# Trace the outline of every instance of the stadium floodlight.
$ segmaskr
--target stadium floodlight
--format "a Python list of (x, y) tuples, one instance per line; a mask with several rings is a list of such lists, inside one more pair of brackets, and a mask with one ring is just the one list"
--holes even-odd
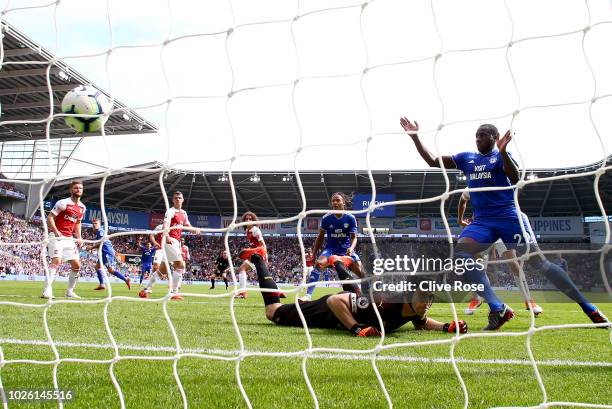
[(531, 172), (528, 176), (527, 174), (527, 180), (534, 180), (538, 179), (538, 176), (536, 174), (532, 173)]
[(256, 172), (254, 175), (249, 178), (249, 180), (253, 183), (259, 183), (261, 179), (257, 174)]
[(289, 182), (293, 180), (293, 179), (292, 175), (291, 175), (287, 174), (289, 175), (285, 175), (282, 177), (282, 181), (285, 182)]
[(325, 183), (325, 179), (323, 174), (321, 171), (321, 177), (320, 179), (321, 183)]
[(131, 119), (131, 118), (127, 113), (123, 113), (122, 118), (126, 121), (130, 121)]
[(225, 173), (224, 173), (220, 176), (219, 176), (217, 180), (220, 182), (227, 182), (229, 179)]
[(391, 183), (392, 183), (393, 180), (391, 172), (389, 172), (388, 178), (388, 182)]
[(69, 81), (70, 79), (70, 77), (65, 71), (61, 70), (58, 73), (58, 77), (64, 81)]

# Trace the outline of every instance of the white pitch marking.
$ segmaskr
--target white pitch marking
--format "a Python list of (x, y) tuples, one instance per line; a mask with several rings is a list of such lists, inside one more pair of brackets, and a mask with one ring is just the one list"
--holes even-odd
[[(550, 366), (575, 366), (598, 367), (612, 367), (612, 362), (590, 361), (558, 360), (544, 360), (535, 362), (539, 365)], [(426, 363), (442, 363), (447, 364), (453, 362), (448, 358), (433, 358), (409, 356), (380, 355), (376, 361), (392, 361)], [(474, 364), (517, 365), (532, 366), (531, 362), (527, 360), (513, 359), (473, 359), (455, 358), (456, 363)], [(323, 353), (314, 353), (310, 357), (316, 359), (362, 360), (367, 361), (371, 360), (371, 354), (345, 354)], [(236, 350), (229, 350), (193, 348), (185, 348), (180, 351), (183, 353), (190, 353), (239, 357), (240, 351)], [(168, 346), (149, 346), (129, 345), (117, 344), (118, 348), (138, 351), (153, 352), (167, 352), (176, 353), (176, 348)], [(92, 348), (101, 349), (113, 349), (112, 344), (82, 343), (78, 343), (59, 341), (54, 342), (56, 347)], [(42, 340), (34, 340), (6, 339), (0, 338), (0, 344), (32, 345), (49, 346), (49, 342)], [(256, 354), (261, 353), (256, 351), (244, 351), (248, 354)], [(294, 351), (298, 353), (301, 351)]]

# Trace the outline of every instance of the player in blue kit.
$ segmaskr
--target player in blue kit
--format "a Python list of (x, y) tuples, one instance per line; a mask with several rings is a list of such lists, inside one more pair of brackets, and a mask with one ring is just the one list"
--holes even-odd
[[(96, 272), (100, 285), (94, 290), (104, 290), (104, 276), (102, 270), (102, 265), (106, 268), (109, 273), (124, 281), (129, 289), (131, 289), (130, 277), (127, 278), (117, 270), (115, 270), (115, 252), (111, 242), (109, 239), (103, 241), (101, 252), (101, 261), (99, 258), (96, 264)], [(104, 236), (104, 231), (101, 227), (100, 219), (93, 219), (92, 222), (93, 229), (96, 233), (95, 240), (101, 240)], [(99, 245), (94, 244), (91, 248), (98, 250)]]
[[(497, 330), (514, 316), (512, 309), (501, 301), (493, 290), (482, 265), (474, 262), (474, 257), (500, 238), (511, 249), (515, 249), (523, 242), (535, 243), (535, 237), (524, 237), (518, 212), (514, 202), (514, 190), (511, 186), (519, 181), (519, 171), (517, 163), (506, 149), (513, 136), (509, 130), (501, 139), (497, 128), (490, 124), (483, 124), (476, 130), (476, 140), (477, 152), (465, 152), (450, 156), (435, 157), (422, 143), (417, 134), (419, 127), (417, 121), (413, 123), (404, 117), (399, 122), (412, 139), (418, 152), (430, 167), (440, 167), (441, 161), (446, 169), (459, 169), (466, 175), (468, 188), (496, 187), (505, 189), (477, 192), (471, 192), (471, 197), (474, 219), (462, 232), (455, 249), (455, 257), (476, 266), (466, 270), (464, 274), (467, 280), (484, 286), (484, 291), (479, 293), (487, 302), (490, 308), (488, 324), (483, 330)], [(540, 271), (562, 292), (579, 304), (586, 315), (596, 324), (607, 324), (608, 320), (578, 289), (564, 270), (549, 261), (542, 255), (537, 255), (529, 260)]]
[(155, 255), (156, 251), (155, 246), (154, 248), (149, 240), (145, 246), (141, 245), (140, 247), (141, 253), (141, 264), (140, 285), (142, 283), (145, 273), (151, 274), (152, 268), (153, 259)]
[[(316, 239), (314, 244), (312, 253), (317, 259), (314, 267), (310, 274), (308, 284), (319, 281), (321, 273), (328, 265), (328, 259), (332, 256), (348, 256), (352, 257), (351, 270), (360, 277), (364, 276), (360, 259), (354, 249), (357, 244), (357, 222), (355, 216), (351, 214), (335, 213), (331, 212), (324, 215), (321, 220), (319, 234)], [(333, 210), (341, 211), (350, 206), (351, 200), (347, 195), (341, 192), (335, 192), (331, 198), (331, 205)], [(345, 264), (337, 260), (333, 265), (337, 272), (340, 280), (352, 279)], [(308, 287), (306, 295), (300, 298), (301, 301), (311, 301), (315, 286)], [(321, 248), (325, 238), (325, 245), (323, 251), (317, 256), (318, 252)]]

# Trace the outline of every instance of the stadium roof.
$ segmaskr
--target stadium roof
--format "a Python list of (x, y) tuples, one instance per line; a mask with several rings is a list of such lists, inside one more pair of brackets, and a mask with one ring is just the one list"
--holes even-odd
[[(301, 201), (295, 174), (289, 172), (233, 172), (232, 176), (236, 190), (239, 214), (247, 210), (255, 211), (260, 217), (270, 217), (295, 215), (301, 211)], [(594, 175), (530, 184), (523, 189), (519, 197), (522, 210), (530, 216), (566, 216), (571, 215), (594, 216), (601, 215), (594, 194)], [(153, 162), (116, 172), (107, 178), (105, 186), (105, 207), (163, 212), (165, 209), (159, 183), (161, 167), (159, 163)], [(186, 211), (202, 214), (231, 215), (234, 210), (229, 182), (223, 179), (229, 175), (221, 172), (197, 173), (178, 170), (171, 170), (164, 174), (163, 180), (167, 193), (178, 189), (184, 193)], [(371, 189), (367, 171), (345, 171), (341, 172), (300, 172), (300, 177), (307, 200), (307, 209), (328, 209), (330, 195), (338, 190), (347, 193), (370, 193)], [(378, 171), (373, 173), (377, 193), (395, 193), (397, 199), (421, 199), (437, 196), (446, 189), (442, 171), (434, 170), (421, 171), (384, 172)], [(440, 214), (440, 201), (412, 205), (396, 206), (396, 216), (435, 216)], [(84, 179), (85, 189), (84, 202), (88, 205), (99, 206), (102, 175), (93, 175)], [(612, 173), (608, 172), (599, 179), (599, 191), (607, 213), (612, 213)], [(590, 167), (575, 168), (564, 170), (541, 170), (527, 172), (541, 178), (555, 175), (574, 174), (597, 169), (594, 165)], [(57, 183), (47, 196), (48, 200), (55, 200), (66, 196), (69, 179)], [(465, 188), (465, 182), (458, 171), (449, 171), (451, 190)], [(446, 211), (455, 214), (459, 195), (454, 195), (446, 204)], [(260, 181), (253, 181), (255, 174)]]
[[(3, 21), (1, 27), (3, 52), (0, 73), (0, 96), (2, 115), (0, 119), (0, 142), (31, 140), (46, 138), (46, 122), (32, 123), (5, 123), (9, 121), (33, 121), (45, 119), (49, 116), (50, 98), (47, 80), (47, 72), (49, 72), (49, 81), (52, 89), (51, 98), (54, 104), (54, 113), (58, 113), (64, 94), (79, 85), (90, 84), (104, 92), (80, 73), (61, 61), (54, 61), (56, 57), (13, 27)], [(132, 110), (125, 110), (111, 115), (105, 126), (106, 134), (132, 134), (157, 131), (156, 126), (143, 118)], [(66, 125), (61, 116), (51, 121), (50, 138), (99, 135), (100, 133), (78, 134)], [(127, 107), (119, 101), (115, 100), (114, 109)]]

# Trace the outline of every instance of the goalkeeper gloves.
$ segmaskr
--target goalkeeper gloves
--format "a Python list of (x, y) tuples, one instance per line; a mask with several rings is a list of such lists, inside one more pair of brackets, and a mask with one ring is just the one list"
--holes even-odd
[(351, 329), (350, 331), (356, 336), (361, 337), (372, 337), (381, 336), (381, 334), (377, 328), (371, 326), (365, 327), (364, 327), (359, 324), (355, 324)]
[(459, 320), (458, 322), (454, 321), (450, 323), (444, 323), (442, 331), (445, 332), (452, 333), (456, 333), (457, 326), (459, 329), (459, 333), (463, 334), (468, 332), (468, 328), (467, 323), (463, 320)]

